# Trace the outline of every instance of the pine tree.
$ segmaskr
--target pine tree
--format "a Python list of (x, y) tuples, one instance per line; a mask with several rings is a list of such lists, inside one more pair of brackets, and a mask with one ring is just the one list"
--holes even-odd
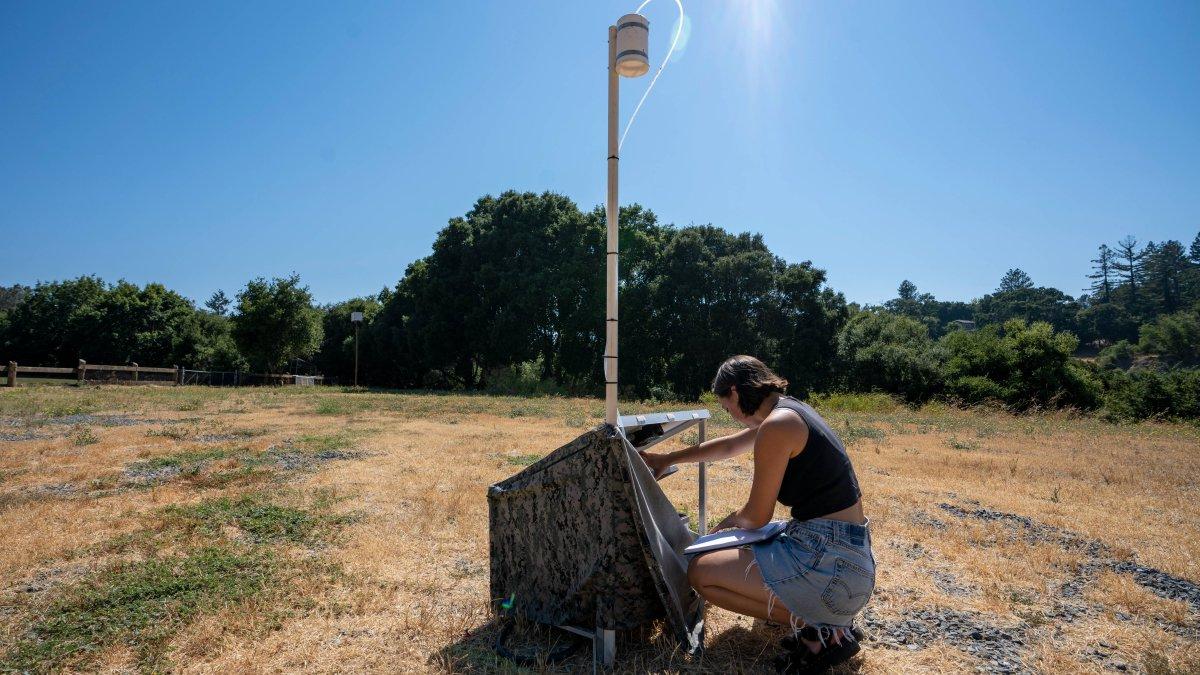
[(1088, 278), (1094, 280), (1088, 290), (1099, 295), (1104, 303), (1111, 302), (1112, 278), (1114, 274), (1113, 264), (1116, 258), (1114, 252), (1105, 244), (1100, 244), (1098, 258), (1090, 261), (1093, 265), (1093, 273), (1088, 275)]
[(1200, 234), (1197, 234), (1189, 249), (1188, 256), (1190, 263), (1183, 276), (1181, 292), (1182, 303), (1184, 307), (1193, 306), (1200, 308)]
[(1143, 260), (1145, 256), (1145, 250), (1138, 250), (1138, 242), (1136, 238), (1130, 235), (1118, 242), (1116, 252), (1117, 259), (1113, 263), (1113, 268), (1128, 288), (1129, 292), (1127, 311), (1136, 317), (1139, 313), (1139, 304), (1138, 289), (1143, 278)]
[(225, 316), (231, 301), (222, 290), (217, 290), (203, 305), (214, 314), (220, 316)]
[(1189, 266), (1182, 243), (1174, 240), (1169, 240), (1160, 245), (1148, 244), (1144, 252), (1145, 258), (1144, 266), (1147, 289), (1152, 295), (1156, 305), (1164, 312), (1170, 314), (1181, 309), (1184, 278)]
[(1018, 268), (1014, 268), (1007, 271), (1001, 280), (997, 292), (1001, 293), (1032, 288), (1034, 284), (1030, 276), (1026, 273)]

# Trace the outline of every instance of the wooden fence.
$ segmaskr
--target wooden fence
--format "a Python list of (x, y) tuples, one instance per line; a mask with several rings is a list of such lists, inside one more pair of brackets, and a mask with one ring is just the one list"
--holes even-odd
[[(126, 384), (164, 384), (181, 385), (185, 383), (185, 372), (194, 373), (179, 366), (168, 367), (143, 367), (135, 362), (128, 365), (89, 364), (81, 358), (75, 368), (65, 367), (23, 366), (10, 360), (5, 368), (6, 374), (5, 382), (7, 387), (17, 387), (18, 374), (57, 375), (67, 375), (80, 385), (90, 382), (108, 382)], [(245, 374), (244, 380), (239, 377), (238, 383), (283, 385), (294, 384), (324, 384), (324, 376), (302, 376), (287, 374)], [(151, 379), (143, 379), (141, 375), (150, 375)], [(169, 378), (161, 377), (168, 374)]]

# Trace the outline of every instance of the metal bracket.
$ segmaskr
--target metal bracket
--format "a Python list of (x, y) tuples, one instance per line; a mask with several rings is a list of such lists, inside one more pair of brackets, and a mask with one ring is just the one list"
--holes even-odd
[(591, 640), (593, 648), (592, 652), (593, 673), (599, 667), (610, 668), (615, 661), (616, 650), (615, 645), (615, 630), (609, 630), (603, 629), (591, 630), (569, 625), (558, 625), (557, 628)]

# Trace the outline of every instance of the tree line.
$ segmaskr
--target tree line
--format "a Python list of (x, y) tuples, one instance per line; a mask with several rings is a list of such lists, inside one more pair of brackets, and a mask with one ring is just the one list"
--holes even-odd
[[(623, 397), (692, 400), (705, 390), (715, 365), (734, 352), (755, 354), (784, 373), (797, 395), (836, 390), (886, 392), (916, 403), (935, 398), (971, 403), (995, 401), (1016, 409), (1071, 406), (1121, 418), (1200, 418), (1200, 234), (1188, 249), (1175, 240), (1141, 246), (1132, 236), (1098, 251), (1085, 293), (1075, 298), (1057, 289), (1038, 286), (1019, 268), (1004, 274), (995, 291), (970, 302), (939, 300), (905, 280), (894, 298), (878, 306), (857, 306), (829, 287), (823, 270), (806, 261), (794, 264), (770, 252), (760, 235), (730, 232), (711, 225), (679, 227), (660, 223), (651, 211), (635, 204), (621, 208), (621, 374)], [(201, 306), (159, 284), (107, 283), (95, 277), (0, 288), (0, 358), (38, 365), (71, 365), (80, 357), (96, 363), (178, 364), (195, 369), (324, 373), (331, 381), (351, 382), (354, 359), (353, 311), (365, 314), (359, 335), (360, 383), (382, 387), (598, 394), (602, 390), (604, 209), (582, 210), (562, 194), (511, 192), (483, 197), (439, 232), (429, 255), (409, 265), (396, 285), (373, 294), (318, 307), (298, 276), (251, 280), (231, 297), (219, 290)]]

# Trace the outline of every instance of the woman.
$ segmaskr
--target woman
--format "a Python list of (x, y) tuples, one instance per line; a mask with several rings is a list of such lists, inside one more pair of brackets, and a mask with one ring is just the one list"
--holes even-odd
[(861, 633), (853, 627), (854, 617), (866, 604), (874, 587), (875, 565), (858, 482), (842, 442), (812, 407), (784, 394), (787, 383), (757, 358), (736, 355), (721, 364), (711, 387), (723, 408), (747, 429), (671, 453), (642, 455), (657, 477), (671, 464), (721, 460), (753, 450), (754, 472), (749, 496), (744, 506), (721, 521), (714, 530), (730, 528), (756, 529), (769, 523), (777, 501), (791, 508), (792, 519), (779, 537), (744, 548), (714, 551), (696, 556), (689, 565), (689, 581), (707, 601), (731, 611), (792, 626), (794, 635), (783, 642), (787, 653), (779, 665), (787, 673), (820, 672), (857, 654)]

